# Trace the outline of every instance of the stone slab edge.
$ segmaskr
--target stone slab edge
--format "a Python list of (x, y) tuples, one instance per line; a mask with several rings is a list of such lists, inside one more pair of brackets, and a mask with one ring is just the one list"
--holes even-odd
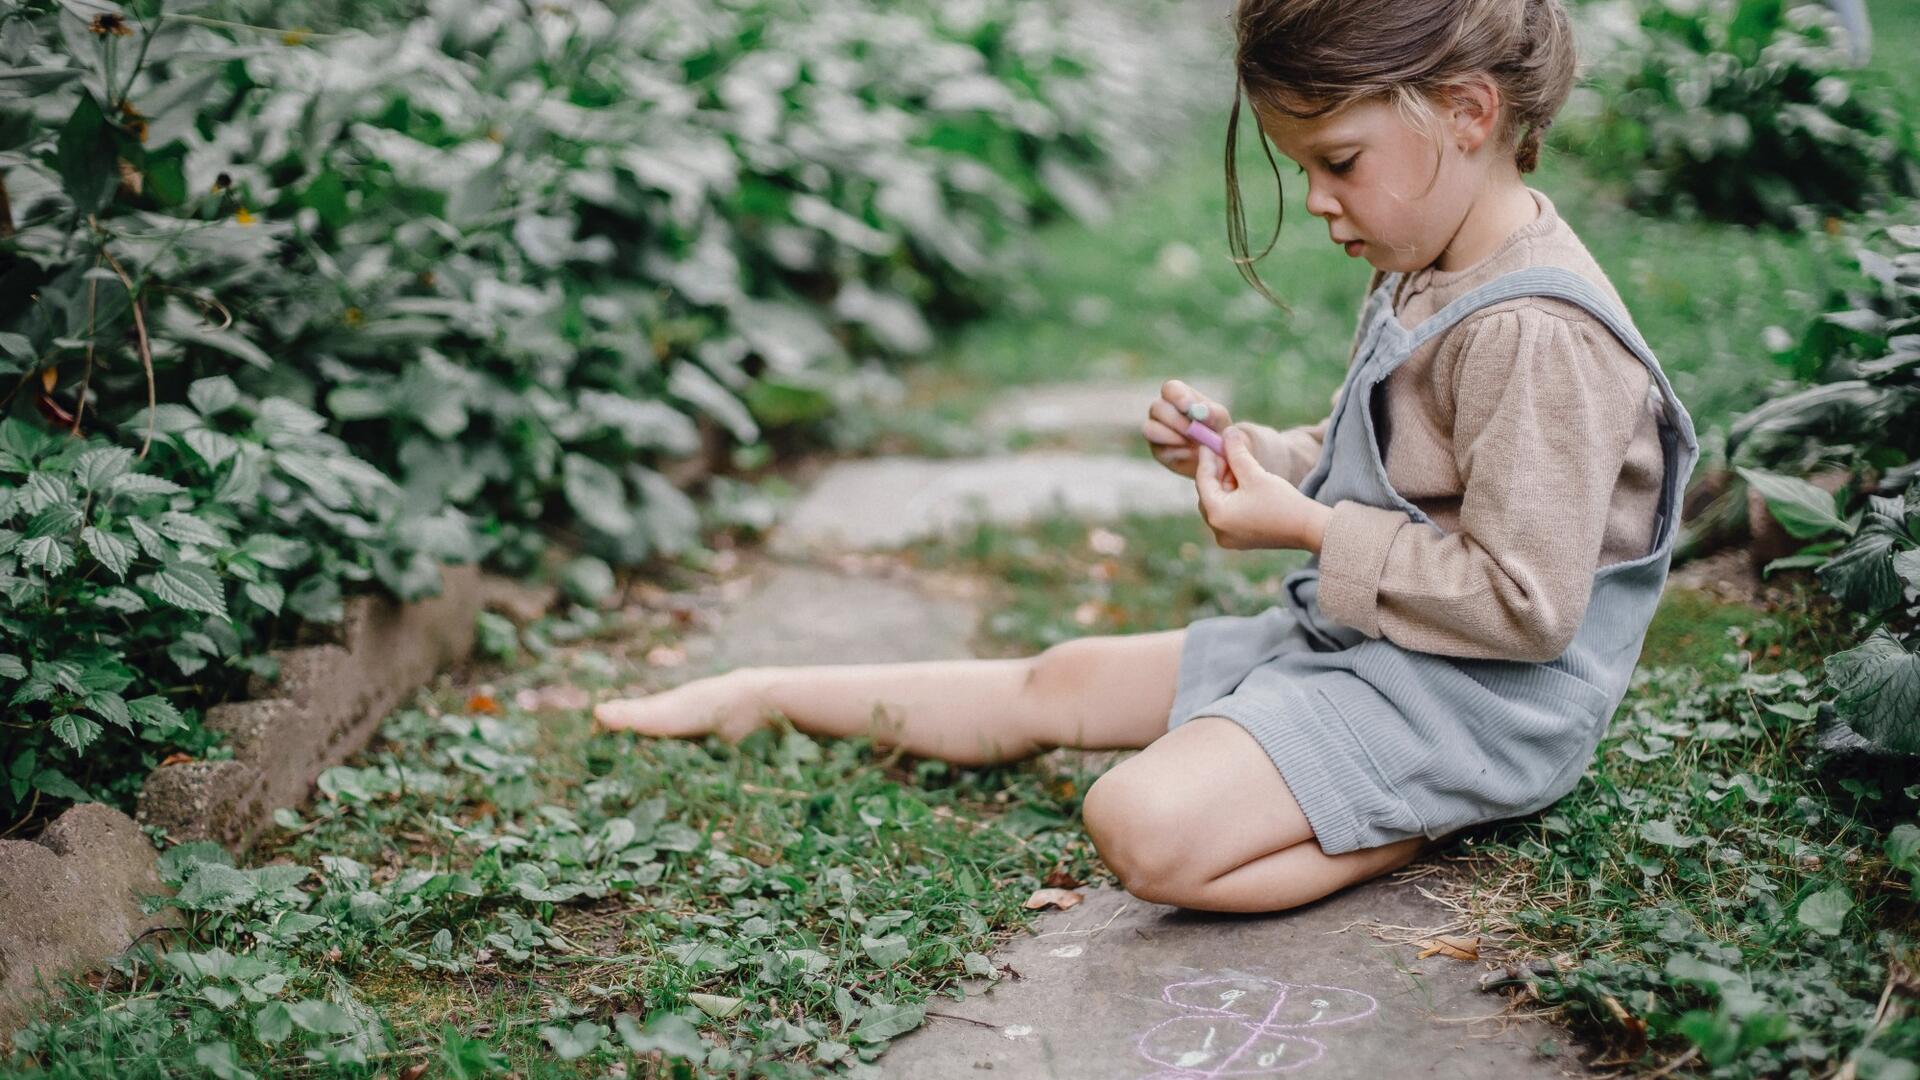
[[(477, 566), (443, 566), (441, 594), (405, 605), (384, 596), (358, 596), (346, 600), (339, 643), (274, 651), (281, 677), (271, 686), (255, 680), (252, 699), (209, 708), (205, 725), (226, 734), (234, 759), (161, 766), (148, 775), (138, 801), (137, 820), (161, 828), (175, 841), (209, 839), (242, 852), (266, 829), (275, 808), (302, 804), (317, 774), (362, 748), (385, 715), (443, 668), (470, 655), (483, 589)], [(34, 841), (0, 841), (0, 1033), (16, 1029), (34, 1000), (61, 974), (90, 968), (123, 951), (150, 929), (174, 920), (141, 913), (138, 898), (166, 892), (157, 875), (157, 853), (132, 818), (100, 803), (70, 807)]]
[(481, 593), (481, 576), (476, 566), (444, 566), (441, 594), (406, 604), (378, 595), (357, 596), (348, 602), (342, 624), (341, 642), (273, 651), (281, 670), (275, 684), (254, 683), (255, 698), (209, 708), (204, 725), (225, 735), (234, 759), (161, 766), (148, 776), (138, 800), (137, 820), (161, 828), (173, 841), (212, 840), (242, 852), (269, 826), (274, 808), (300, 805), (319, 772), (342, 761), (365, 745), (383, 717), (448, 663), (466, 658), (472, 648)]

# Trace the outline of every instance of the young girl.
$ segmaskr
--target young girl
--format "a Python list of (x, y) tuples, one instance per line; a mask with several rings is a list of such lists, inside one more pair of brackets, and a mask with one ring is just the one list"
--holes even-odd
[[(968, 764), (1008, 761), (1056, 747), (1140, 748), (1086, 791), (1082, 815), (1099, 854), (1133, 895), (1193, 909), (1252, 912), (1292, 908), (1402, 865), (1443, 837), (1471, 824), (1534, 813), (1573, 788), (1626, 689), (1667, 573), (1683, 489), (1699, 452), (1691, 421), (1604, 274), (1546, 196), (1522, 182), (1576, 73), (1569, 25), (1559, 0), (1241, 0), (1234, 17), (1238, 85), (1227, 141), (1230, 247), (1255, 288), (1232, 164), (1243, 91), (1266, 138), (1307, 176), (1306, 210), (1326, 221), (1330, 240), (1374, 267), (1345, 382), (1324, 422), (1284, 431), (1238, 422), (1179, 380), (1167, 381), (1143, 428), (1155, 458), (1196, 483), (1200, 511), (1223, 548), (1302, 547), (1314, 558), (1284, 580), (1283, 603), (1257, 615), (1204, 618), (1182, 630), (1069, 640), (1030, 658), (744, 669), (595, 709), (597, 723), (656, 736), (744, 738), (775, 710), (810, 734), (871, 736), (914, 754)], [(1184, 436), (1187, 407), (1200, 402), (1224, 440), (1225, 460)]]

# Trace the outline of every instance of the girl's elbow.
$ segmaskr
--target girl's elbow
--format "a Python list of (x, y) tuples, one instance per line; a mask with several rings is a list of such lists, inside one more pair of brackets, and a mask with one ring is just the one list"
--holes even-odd
[(1579, 629), (1583, 612), (1576, 611), (1569, 614), (1543, 613), (1541, 617), (1530, 622), (1523, 637), (1524, 655), (1517, 658), (1534, 663), (1543, 663), (1553, 661), (1563, 655), (1571, 645)]

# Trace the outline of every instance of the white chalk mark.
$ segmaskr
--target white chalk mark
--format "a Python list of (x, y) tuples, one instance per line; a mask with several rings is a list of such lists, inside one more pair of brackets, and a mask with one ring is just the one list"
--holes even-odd
[(1003, 1029), (1002, 1033), (1005, 1037), (1012, 1039), (1024, 1037), (1032, 1034), (1034, 1029), (1030, 1026), (1026, 1025), (1013, 1025)]
[(1084, 951), (1084, 947), (1080, 945), (1068, 945), (1051, 950), (1049, 955), (1065, 958), (1074, 958), (1080, 956)]

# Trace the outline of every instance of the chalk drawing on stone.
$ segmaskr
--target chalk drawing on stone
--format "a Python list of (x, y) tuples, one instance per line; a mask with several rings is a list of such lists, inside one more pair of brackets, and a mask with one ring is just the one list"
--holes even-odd
[(1299, 984), (1249, 976), (1178, 982), (1163, 989), (1162, 1000), (1184, 1012), (1153, 1027), (1138, 1038), (1139, 1054), (1160, 1068), (1144, 1080), (1210, 1080), (1214, 1078), (1273, 1076), (1307, 1067), (1326, 1057), (1327, 1045), (1308, 1033), (1373, 1017), (1378, 1012), (1378, 1000), (1360, 991), (1315, 984)]

